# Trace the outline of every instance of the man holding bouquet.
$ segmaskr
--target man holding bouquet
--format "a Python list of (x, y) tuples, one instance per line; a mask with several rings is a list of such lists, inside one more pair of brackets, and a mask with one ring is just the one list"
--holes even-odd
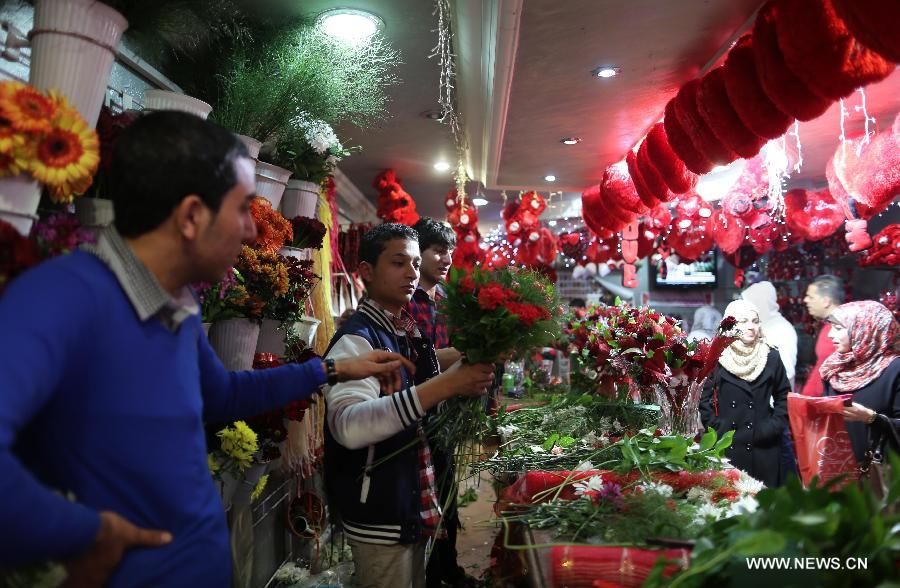
[(425, 587), (425, 545), (439, 533), (441, 516), (430, 449), (420, 422), (424, 415), (442, 401), (459, 395), (476, 396), (484, 394), (493, 377), (492, 364), (466, 364), (458, 360), (442, 373), (432, 340), (424, 337), (414, 321), (404, 309), (417, 289), (422, 263), (417, 232), (408, 226), (390, 223), (378, 226), (364, 235), (360, 244), (359, 273), (366, 287), (366, 296), (360, 303), (356, 313), (336, 332), (326, 355), (326, 361), (346, 359), (381, 349), (399, 353), (415, 363), (415, 370), (401, 370), (398, 393), (383, 394), (375, 378), (338, 384), (326, 390), (327, 424), (325, 435), (325, 466), (327, 491), (333, 508), (337, 510), (353, 551), (358, 585), (365, 587)]

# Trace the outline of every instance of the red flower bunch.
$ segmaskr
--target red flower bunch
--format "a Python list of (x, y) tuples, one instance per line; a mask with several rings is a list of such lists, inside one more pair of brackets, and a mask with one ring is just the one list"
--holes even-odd
[(492, 362), (509, 353), (520, 354), (549, 344), (556, 338), (558, 326), (553, 317), (558, 311), (558, 300), (551, 284), (541, 275), (532, 271), (506, 268), (487, 271), (477, 268), (470, 273), (454, 268), (450, 272), (442, 307), (447, 317), (451, 342), (473, 362)]
[(126, 128), (136, 120), (139, 115), (139, 111), (124, 111), (115, 115), (109, 107), (103, 106), (101, 109), (96, 127), (97, 132), (100, 142), (100, 170), (105, 173), (108, 173), (112, 165), (112, 155), (115, 144)]
[(31, 267), (38, 264), (41, 260), (40, 252), (33, 241), (24, 237), (7, 222), (0, 220), (0, 295), (8, 282)]
[(251, 203), (251, 213), (257, 228), (258, 234), (256, 239), (253, 243), (254, 248), (270, 253), (274, 253), (284, 246), (292, 241), (294, 237), (291, 223), (281, 215), (281, 213), (274, 209), (269, 201), (262, 197), (255, 197)]
[(327, 229), (323, 223), (317, 219), (308, 217), (297, 216), (291, 220), (293, 232), (293, 237), (291, 243), (293, 247), (301, 248), (322, 249), (324, 238), (327, 233)]

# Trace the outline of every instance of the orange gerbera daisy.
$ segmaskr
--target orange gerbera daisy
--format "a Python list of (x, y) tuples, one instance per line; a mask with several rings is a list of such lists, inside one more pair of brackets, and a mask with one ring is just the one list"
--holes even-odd
[(99, 165), (99, 140), (95, 131), (89, 127), (82, 117), (71, 108), (64, 107), (59, 109), (52, 129), (38, 140), (35, 149), (35, 156), (32, 162), (30, 171), (34, 178), (47, 185), (55, 202), (70, 202), (74, 196), (83, 193), (90, 185)]
[(52, 126), (52, 121), (57, 114), (58, 109), (55, 102), (31, 86), (17, 82), (3, 82), (0, 91), (0, 115), (9, 120), (14, 129), (23, 132), (36, 132), (41, 133), (49, 131)]
[(15, 148), (20, 147), (25, 143), (25, 137), (22, 133), (17, 131), (12, 125), (11, 121), (0, 114), (0, 153), (7, 154), (11, 153)]

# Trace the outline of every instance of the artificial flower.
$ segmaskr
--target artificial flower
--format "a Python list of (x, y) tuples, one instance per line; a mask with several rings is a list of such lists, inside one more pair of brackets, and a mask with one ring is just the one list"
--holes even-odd
[(0, 116), (9, 121), (15, 130), (28, 133), (47, 133), (51, 128), (51, 122), (57, 113), (57, 105), (54, 101), (33, 87), (16, 81), (7, 81), (0, 84)]
[(599, 475), (595, 475), (574, 484), (574, 491), (577, 496), (581, 496), (591, 492), (599, 492), (604, 486), (605, 482), (603, 476)]
[(90, 185), (99, 165), (99, 141), (96, 131), (90, 128), (81, 116), (61, 97), (57, 97), (59, 107), (53, 128), (38, 139), (34, 147), (34, 157), (31, 161), (30, 171), (34, 178), (49, 187), (53, 201), (61, 203), (70, 202), (74, 195), (81, 195)]

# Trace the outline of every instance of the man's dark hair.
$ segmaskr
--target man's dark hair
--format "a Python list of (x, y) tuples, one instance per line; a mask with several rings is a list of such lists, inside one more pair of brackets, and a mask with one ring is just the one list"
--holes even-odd
[(445, 247), (453, 250), (456, 246), (456, 236), (454, 231), (447, 223), (439, 221), (429, 217), (423, 217), (412, 226), (419, 236), (418, 238), (420, 250), (424, 251), (430, 247), (434, 246)]
[(830, 298), (835, 305), (840, 305), (844, 303), (845, 299), (845, 290), (843, 282), (836, 276), (828, 274), (823, 274), (815, 278), (810, 284), (815, 285), (817, 294), (823, 296)]
[(581, 308), (586, 307), (586, 301), (582, 298), (577, 297), (570, 299), (569, 304), (568, 302), (569, 307), (576, 308)]
[(219, 209), (224, 195), (237, 184), (234, 162), (241, 157), (250, 157), (247, 149), (235, 134), (213, 123), (187, 113), (172, 111), (158, 111), (141, 116), (124, 131), (115, 144), (110, 175), (111, 197), (114, 205), (115, 225), (119, 232), (126, 237), (136, 237), (158, 228), (186, 196), (196, 194), (215, 214)]
[(397, 239), (411, 240), (419, 242), (419, 234), (410, 226), (398, 223), (385, 223), (374, 227), (363, 235), (360, 241), (358, 256), (358, 262), (367, 262), (372, 266), (376, 265), (379, 256), (385, 250), (387, 242)]

